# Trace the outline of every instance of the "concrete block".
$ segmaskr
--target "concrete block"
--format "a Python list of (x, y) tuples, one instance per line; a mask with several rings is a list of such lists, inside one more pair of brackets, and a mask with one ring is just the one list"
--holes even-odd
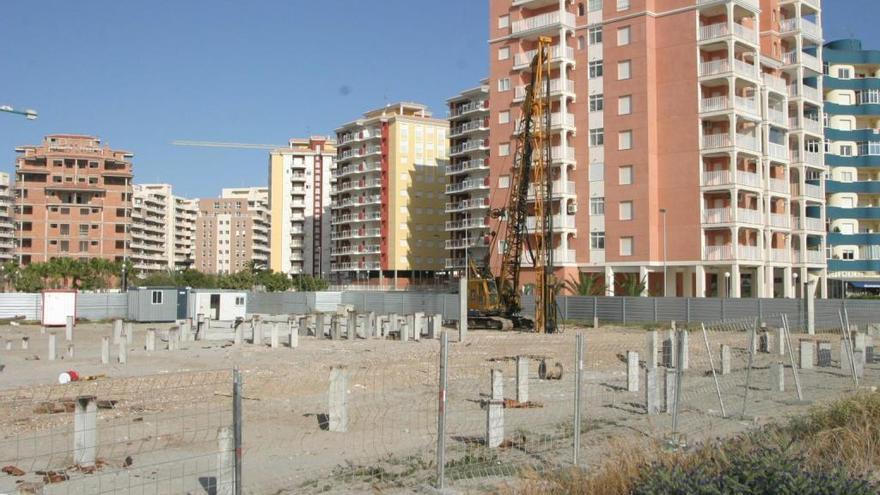
[(253, 333), (252, 344), (262, 347), (264, 338), (263, 333), (264, 329), (263, 326), (263, 322), (259, 320), (255, 320), (253, 324)]
[(279, 323), (275, 322), (271, 323), (270, 336), (270, 345), (272, 349), (276, 349), (280, 347)]
[(180, 349), (180, 341), (179, 330), (175, 328), (168, 330), (167, 339), (167, 347), (169, 351), (175, 351)]
[(297, 348), (299, 343), (299, 335), (298, 325), (290, 325), (289, 329), (288, 346), (292, 349)]
[(75, 465), (83, 467), (90, 467), (95, 465), (97, 449), (97, 400), (95, 396), (80, 396), (76, 398), (74, 413), (73, 460)]
[(498, 369), (493, 369), (490, 374), (491, 380), (491, 399), (496, 400), (503, 400), (503, 375), (502, 370)]
[[(389, 332), (397, 334), (400, 330), (398, 315), (395, 313), (389, 314)], [(399, 335), (399, 340), (403, 341), (405, 336)]]
[(785, 370), (783, 363), (772, 363), (769, 368), (770, 386), (770, 390), (773, 392), (785, 392), (784, 372)]
[(656, 415), (660, 413), (660, 395), (659, 376), (661, 368), (656, 367), (646, 369), (646, 379), (645, 383), (646, 397), (646, 410), (648, 415)]
[(357, 326), (357, 312), (353, 311), (348, 311), (346, 319), (347, 322), (346, 327), (346, 335), (348, 340), (353, 340), (356, 338)]
[(244, 341), (244, 329), (245, 323), (240, 321), (235, 327), (233, 331), (234, 332), (233, 337), (233, 344), (237, 346), (241, 345)]
[(722, 344), (721, 347), (721, 362), (720, 366), (721, 370), (721, 375), (727, 375), (731, 373), (732, 355), (730, 346)]
[(786, 344), (785, 337), (784, 328), (776, 328), (774, 331), (775, 338), (773, 344), (773, 352), (780, 356), (784, 356), (786, 353)]
[(677, 370), (674, 368), (667, 368), (665, 376), (665, 411), (671, 415), (674, 409), (676, 389), (676, 376)]
[(101, 364), (109, 364), (110, 360), (110, 337), (102, 337), (101, 348)]
[(328, 427), (330, 432), (346, 432), (348, 427), (347, 398), (347, 369), (343, 367), (332, 367), (330, 374), (329, 401), (329, 410), (328, 415), (329, 423)]
[(128, 345), (133, 345), (133, 334), (134, 336), (133, 324), (130, 322), (124, 322), (124, 334)]
[(521, 403), (529, 401), (529, 358), (524, 356), (517, 356), (516, 361), (516, 400)]
[(827, 341), (820, 341), (818, 344), (817, 359), (817, 363), (818, 367), (831, 367), (832, 363), (832, 344)]
[(646, 333), (646, 367), (649, 369), (657, 368), (660, 364), (658, 360), (659, 344), (659, 335), (657, 331), (650, 331)]
[(65, 330), (65, 339), (68, 343), (73, 341), (74, 322), (74, 316), (69, 315), (66, 317)]
[(419, 341), (422, 336), (427, 334), (427, 323), (426, 316), (424, 312), (417, 312), (413, 315), (414, 317), (414, 340)]
[(113, 344), (118, 345), (122, 337), (123, 331), (123, 320), (119, 319), (115, 319), (113, 323)]
[(57, 355), (56, 348), (56, 336), (54, 332), (49, 334), (48, 341), (48, 361), (52, 361), (56, 360)]
[(758, 352), (765, 353), (770, 353), (771, 349), (770, 337), (768, 332), (761, 332), (759, 338), (759, 343)]
[(662, 342), (662, 357), (661, 362), (662, 366), (669, 368), (674, 367), (675, 357), (675, 340), (674, 331), (669, 331)]
[(342, 328), (343, 323), (338, 315), (334, 316), (331, 316), (330, 329), (330, 338), (333, 340), (338, 340), (341, 338)]
[(29, 348), (29, 337), (25, 336), (21, 338), (21, 349), (24, 350), (28, 350)]
[(680, 353), (676, 354), (676, 359), (681, 358), (681, 370), (689, 370), (689, 333), (687, 330), (683, 330), (680, 335), (681, 335), (682, 348)]
[(319, 339), (324, 338), (325, 323), (325, 319), (323, 313), (318, 313), (314, 315), (315, 321), (314, 333), (315, 337)]
[(854, 351), (864, 351), (867, 345), (867, 335), (863, 333), (857, 332), (850, 335), (854, 346)]
[(235, 488), (234, 477), (235, 479), (235, 448), (233, 427), (229, 426), (226, 426), (218, 428), (218, 452), (217, 465), (216, 488), (215, 495), (233, 495)]
[(180, 330), (181, 338), (182, 341), (187, 342), (192, 340), (191, 333), (191, 327), (189, 319), (185, 319), (180, 322), (179, 326)]
[(431, 317), (429, 325), (429, 333), (428, 337), (433, 340), (435, 339), (439, 339), (442, 332), (442, 324), (443, 318), (442, 314), (436, 314)]
[(638, 352), (632, 351), (627, 351), (627, 391), (632, 392), (637, 392), (639, 388), (639, 357)]
[(156, 329), (152, 328), (148, 328), (146, 332), (145, 345), (145, 350), (148, 352), (154, 352), (156, 349)]
[(486, 446), (490, 448), (497, 448), (502, 444), (504, 437), (504, 411), (503, 400), (493, 400), (488, 400), (486, 411), (487, 411), (486, 434)]
[(120, 341), (117, 345), (118, 354), (117, 355), (117, 362), (120, 364), (127, 364), (127, 346), (124, 340), (120, 340)]
[(814, 369), (815, 342), (811, 340), (801, 340), (799, 343), (799, 361), (801, 370)]

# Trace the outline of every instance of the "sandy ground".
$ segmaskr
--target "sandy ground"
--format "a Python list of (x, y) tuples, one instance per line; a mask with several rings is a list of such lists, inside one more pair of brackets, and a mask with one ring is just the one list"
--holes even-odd
[[(213, 493), (218, 473), (218, 429), (232, 424), (232, 367), (241, 368), (244, 386), (243, 481), (246, 493), (395, 493), (432, 492), (436, 466), (439, 341), (332, 340), (301, 337), (295, 349), (216, 341), (183, 342), (180, 350), (144, 351), (146, 328), (168, 329), (168, 325), (136, 325), (126, 364), (100, 364), (101, 338), (112, 334), (111, 324), (81, 324), (75, 329), (73, 358), (67, 357), (63, 329), (56, 329), (60, 359), (47, 361), (48, 336), (35, 326), (3, 327), (0, 332), (0, 464), (16, 466), (27, 473), (20, 478), (0, 473), (0, 493), (13, 492), (17, 481), (41, 479), (40, 471), (55, 470), (71, 479), (50, 485), (45, 493)], [(562, 335), (472, 332), (463, 344), (452, 331), (448, 365), (449, 384), (446, 423), (446, 474), (455, 492), (481, 492), (507, 479), (522, 465), (551, 466), (572, 462), (575, 383), (575, 333), (586, 333), (580, 463), (593, 465), (607, 455), (610, 441), (628, 437), (666, 439), (672, 434), (671, 414), (645, 415), (644, 369), (640, 371), (639, 392), (626, 392), (626, 350), (639, 351), (644, 362), (646, 335), (644, 328), (567, 329)], [(840, 345), (837, 335), (815, 336), (833, 342), (833, 366), (799, 372), (804, 401), (797, 400), (791, 367), (785, 369), (785, 392), (771, 392), (769, 365), (789, 361), (789, 355), (757, 354), (749, 375), (746, 333), (731, 327), (710, 329), (709, 338), (715, 366), (719, 368), (718, 346), (723, 343), (733, 347), (733, 373), (717, 377), (727, 418), (723, 418), (702, 333), (690, 333), (689, 369), (685, 372), (677, 439), (690, 442), (733, 433), (805, 410), (810, 404), (841, 396), (853, 390), (852, 379), (838, 367)], [(530, 355), (529, 399), (539, 407), (504, 410), (505, 448), (489, 449), (481, 444), (487, 427), (483, 401), (490, 395), (490, 369), (503, 370), (505, 399), (516, 397), (515, 367), (511, 357)], [(97, 428), (100, 469), (92, 474), (73, 469), (73, 413), (64, 408), (80, 395), (95, 395), (101, 403)], [(346, 433), (325, 431), (330, 367), (346, 367), (349, 427)], [(538, 380), (538, 359), (563, 365), (562, 380)], [(58, 374), (69, 369), (84, 375), (105, 375), (93, 381), (57, 385)], [(861, 385), (880, 383), (880, 366), (869, 364)], [(29, 336), (29, 350), (21, 350), (21, 336)], [(752, 384), (744, 403), (746, 375)]]

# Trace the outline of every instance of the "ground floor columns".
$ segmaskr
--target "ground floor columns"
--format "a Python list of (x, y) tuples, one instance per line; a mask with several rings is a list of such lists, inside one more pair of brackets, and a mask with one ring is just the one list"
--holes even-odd
[(697, 265), (695, 268), (696, 275), (695, 279), (695, 297), (702, 298), (706, 296), (706, 274), (705, 267), (701, 265)]
[(615, 294), (614, 269), (610, 266), (605, 266), (605, 277), (606, 292), (608, 296), (614, 296)]
[(649, 279), (648, 281), (649, 273), (647, 266), (639, 266), (639, 283), (645, 282), (644, 283), (641, 293), (641, 297), (647, 297), (649, 294)]
[(790, 298), (794, 297), (794, 284), (792, 279), (793, 275), (793, 267), (788, 266), (783, 269), (784, 272), (783, 277), (783, 298)]
[[(765, 272), (768, 271), (772, 272), (772, 267), (766, 268), (763, 266), (757, 266), (756, 269), (756, 273), (754, 285), (755, 287), (754, 296), (760, 298), (767, 297), (767, 290), (766, 277)], [(770, 297), (772, 297), (772, 288), (771, 286)]]

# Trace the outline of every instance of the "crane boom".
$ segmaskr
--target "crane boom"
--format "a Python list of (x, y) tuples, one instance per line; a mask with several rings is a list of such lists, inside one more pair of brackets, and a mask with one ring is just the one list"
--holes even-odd
[(224, 148), (245, 149), (271, 150), (290, 147), (288, 145), (258, 144), (248, 143), (222, 142), (203, 141), (181, 140), (175, 140), (170, 143), (176, 146)]

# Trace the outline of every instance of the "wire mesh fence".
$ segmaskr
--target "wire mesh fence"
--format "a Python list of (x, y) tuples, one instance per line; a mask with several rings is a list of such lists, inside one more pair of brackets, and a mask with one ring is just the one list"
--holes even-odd
[(880, 363), (875, 357), (873, 339), (880, 338), (880, 325), (851, 327), (845, 312), (840, 312), (838, 326), (810, 334), (793, 326), (784, 313), (683, 326), (604, 327), (599, 329), (566, 326), (561, 333), (549, 335), (472, 331), (463, 343), (451, 329), (437, 338), (335, 338), (306, 331), (296, 348), (243, 342), (220, 346), (234, 355), (242, 370), (172, 373), (0, 390), (0, 465), (10, 468), (0, 475), (0, 494), (43, 485), (43, 493), (77, 494), (96, 493), (406, 493), (445, 486), (465, 491), (515, 480), (524, 470), (541, 472), (576, 465), (589, 469), (607, 459), (623, 441), (662, 443), (676, 449), (800, 414), (813, 405), (880, 383)]

